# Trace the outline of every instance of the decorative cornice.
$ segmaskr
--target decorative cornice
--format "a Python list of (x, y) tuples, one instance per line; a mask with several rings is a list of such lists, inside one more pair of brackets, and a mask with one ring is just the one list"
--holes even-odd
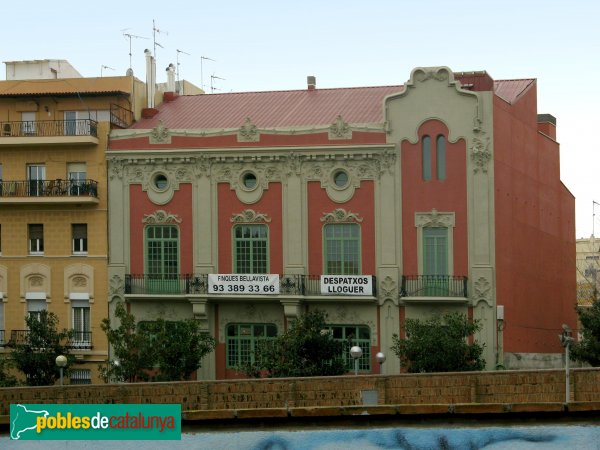
[(328, 213), (324, 213), (320, 220), (321, 222), (330, 223), (362, 222), (364, 220), (358, 214), (349, 212), (342, 208), (337, 208), (332, 212)]
[(112, 181), (115, 177), (121, 179), (123, 178), (123, 174), (125, 163), (123, 159), (113, 157), (108, 159), (109, 173), (109, 177)]
[(157, 127), (153, 128), (150, 133), (149, 140), (150, 144), (171, 144), (171, 135), (169, 129), (164, 126), (162, 120), (159, 120)]
[(260, 223), (264, 222), (268, 223), (271, 222), (271, 218), (266, 214), (258, 213), (251, 209), (247, 209), (237, 214), (233, 214), (230, 220), (233, 223)]
[(331, 140), (348, 139), (352, 139), (352, 130), (348, 123), (344, 122), (344, 121), (341, 115), (338, 115), (334, 123), (330, 125), (328, 132), (328, 138)]
[(385, 150), (379, 154), (379, 176), (380, 176), (386, 173), (393, 175), (395, 166), (396, 158), (396, 153), (393, 151)]
[(244, 124), (240, 128), (237, 134), (237, 138), (238, 142), (258, 142), (260, 139), (260, 135), (256, 126), (254, 125), (249, 117), (246, 117)]
[(455, 213), (439, 213), (436, 209), (432, 209), (432, 211), (428, 213), (415, 213), (415, 226), (419, 228), (420, 227), (442, 227), (447, 228), (455, 226)]
[(182, 219), (178, 215), (174, 214), (170, 214), (163, 210), (158, 210), (153, 213), (148, 215), (144, 215), (142, 223), (147, 224), (158, 224), (177, 223), (181, 223)]

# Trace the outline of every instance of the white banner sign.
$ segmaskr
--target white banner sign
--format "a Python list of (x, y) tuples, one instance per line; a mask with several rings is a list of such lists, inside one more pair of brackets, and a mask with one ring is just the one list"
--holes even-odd
[(280, 283), (278, 274), (208, 274), (208, 292), (211, 294), (222, 294), (245, 295), (249, 294), (258, 295), (268, 295), (279, 294)]
[(371, 296), (373, 295), (372, 276), (343, 275), (321, 275), (321, 294), (326, 295), (354, 295)]

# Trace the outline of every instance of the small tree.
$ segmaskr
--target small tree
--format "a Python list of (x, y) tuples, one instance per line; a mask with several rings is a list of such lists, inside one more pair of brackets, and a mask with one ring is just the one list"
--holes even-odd
[(56, 364), (56, 356), (63, 355), (67, 357), (67, 368), (74, 362), (74, 358), (69, 352), (67, 342), (72, 336), (72, 331), (65, 330), (57, 331), (58, 319), (56, 315), (43, 310), (36, 314), (31, 314), (25, 319), (28, 331), (23, 340), (12, 343), (13, 348), (11, 356), (17, 369), (25, 374), (27, 385), (34, 386), (53, 385), (60, 376), (60, 371)]
[(475, 341), (471, 345), (467, 341), (468, 337), (481, 329), (479, 322), (470, 320), (464, 315), (459, 313), (447, 314), (442, 317), (436, 316), (424, 321), (416, 319), (406, 319), (403, 327), (405, 331), (406, 338), (400, 338), (394, 334), (391, 349), (400, 359), (403, 366), (411, 373), (428, 372), (469, 371), (482, 370), (485, 366), (485, 362), (482, 356), (484, 346)]
[(571, 357), (575, 360), (587, 363), (594, 367), (600, 366), (600, 302), (594, 302), (591, 307), (582, 307), (578, 308), (579, 320), (581, 324), (581, 328), (582, 338), (580, 342), (575, 342), (571, 344)]
[(216, 343), (215, 339), (209, 335), (201, 331), (199, 322), (193, 319), (173, 322), (168, 322), (160, 319), (154, 324), (156, 332), (154, 342), (155, 358), (160, 370), (156, 379), (163, 381), (172, 381), (187, 380), (194, 371), (201, 367), (201, 361), (203, 357), (214, 350)]
[(243, 365), (238, 369), (249, 376), (258, 377), (265, 375), (269, 377), (296, 377), (341, 375), (347, 371), (342, 356), (345, 349), (349, 348), (349, 342), (334, 340), (327, 327), (326, 320), (327, 315), (322, 311), (315, 310), (307, 313), (296, 320), (286, 333), (273, 339), (264, 339), (258, 342), (254, 354), (254, 361)]
[(9, 371), (13, 365), (12, 361), (4, 355), (0, 355), (0, 387), (12, 387), (18, 385), (18, 382), (15, 376), (11, 375)]
[(108, 342), (112, 349), (115, 359), (98, 368), (105, 381), (112, 380), (132, 382), (139, 381), (145, 381), (149, 379), (148, 369), (152, 367), (152, 348), (145, 333), (138, 332), (134, 316), (127, 311), (123, 303), (118, 303), (115, 308), (115, 316), (119, 321), (119, 325), (114, 327), (109, 318), (102, 319), (101, 329), (106, 333)]

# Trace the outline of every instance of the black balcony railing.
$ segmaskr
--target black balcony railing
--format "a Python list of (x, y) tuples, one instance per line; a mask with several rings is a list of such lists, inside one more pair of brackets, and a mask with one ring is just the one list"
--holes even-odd
[(0, 330), (0, 347), (4, 346), (5, 344), (5, 340), (4, 338), (5, 334), (5, 330)]
[(90, 119), (75, 119), (73, 120), (26, 121), (20, 121), (0, 122), (0, 137), (44, 137), (67, 136), (90, 136), (97, 137), (97, 122)]
[[(184, 274), (164, 276), (160, 275), (136, 274), (127, 274), (125, 277), (125, 294), (168, 294), (173, 295), (196, 294), (208, 294), (208, 274)], [(313, 275), (285, 274), (280, 276), (280, 283), (279, 290), (281, 295), (298, 295), (317, 296), (322, 295), (320, 280), (320, 275)], [(368, 276), (372, 278), (373, 296), (375, 295), (376, 280), (374, 276)]]
[(0, 181), (0, 196), (5, 197), (68, 197), (72, 196), (79, 197), (98, 197), (98, 185), (97, 181), (87, 179), (85, 180), (69, 180), (57, 179), (55, 180)]
[(401, 297), (467, 297), (467, 276), (434, 275), (402, 275)]
[(92, 349), (92, 332), (88, 331), (80, 331), (72, 330), (72, 336), (69, 340), (67, 346), (73, 349)]

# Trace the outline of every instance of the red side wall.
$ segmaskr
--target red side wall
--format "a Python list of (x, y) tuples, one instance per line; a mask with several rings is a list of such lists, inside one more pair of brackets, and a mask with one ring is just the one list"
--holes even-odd
[(320, 187), (320, 182), (308, 182), (308, 245), (309, 275), (323, 275), (323, 229), (324, 223), (320, 221), (324, 214), (339, 208), (343, 208), (348, 212), (356, 214), (364, 220), (359, 223), (361, 230), (361, 253), (362, 257), (361, 268), (362, 274), (369, 275), (375, 275), (375, 240), (374, 223), (375, 219), (374, 210), (374, 185), (372, 181), (362, 181), (360, 187), (356, 189), (354, 195), (348, 202), (341, 204), (332, 201), (328, 196), (325, 189)]
[(130, 184), (130, 274), (144, 274), (144, 215), (152, 214), (158, 210), (164, 210), (169, 213), (177, 215), (182, 221), (178, 225), (180, 232), (180, 274), (193, 273), (193, 245), (192, 202), (192, 190), (191, 185), (181, 183), (178, 191), (175, 191), (173, 199), (167, 205), (156, 205), (149, 200), (146, 192), (142, 191), (141, 184)]
[[(428, 213), (434, 208), (440, 212), (455, 212), (455, 225), (453, 238), (454, 256), (454, 276), (468, 276), (467, 212), (466, 159), (466, 147), (463, 139), (455, 143), (448, 142), (448, 129), (441, 121), (429, 120), (418, 129), (419, 141), (416, 145), (403, 140), (401, 150), (402, 178), (403, 266), (405, 275), (418, 275), (418, 267), (417, 230), (415, 226), (415, 212)], [(421, 140), (424, 135), (430, 135), (432, 144), (432, 179), (428, 181), (422, 180), (422, 155)], [(437, 180), (436, 139), (439, 134), (446, 136), (446, 180)]]
[(575, 297), (575, 251), (574, 198), (560, 181), (559, 145), (551, 139), (538, 132), (536, 91), (534, 86), (513, 105), (509, 105), (498, 97), (494, 97), (494, 147), (497, 304), (505, 306), (504, 350), (508, 352), (562, 352), (557, 336), (564, 322), (576, 330)]

